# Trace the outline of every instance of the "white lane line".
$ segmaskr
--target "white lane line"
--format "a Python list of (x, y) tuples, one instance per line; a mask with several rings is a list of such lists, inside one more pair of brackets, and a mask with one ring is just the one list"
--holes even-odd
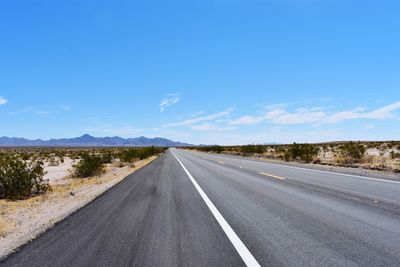
[(266, 162), (265, 162), (242, 158), (229, 157), (225, 156), (219, 156), (213, 155), (216, 157), (220, 157), (237, 160), (243, 160), (269, 165), (276, 166), (284, 168), (288, 168), (304, 170), (313, 172), (324, 173), (334, 175), (345, 176), (355, 178), (370, 180), (381, 182), (400, 184), (400, 181), (384, 180), (385, 179), (374, 178), (363, 176), (348, 174), (341, 173), (328, 171), (318, 170), (301, 167), (290, 166), (281, 164), (277, 164)]
[(172, 153), (180, 164), (187, 175), (190, 179), (208, 207), (233, 245), (241, 257), (244, 262), (247, 266), (252, 266), (256, 267), (261, 266), (240, 239), (231, 227), (208, 197), (196, 181), (173, 151)]
[(311, 169), (305, 168), (300, 167), (288, 166), (278, 164), (268, 163), (264, 163), (266, 164), (276, 166), (285, 167), (295, 169), (305, 170), (314, 172), (323, 173), (334, 175), (345, 176), (355, 178), (370, 180), (381, 182), (385, 182), (390, 183), (400, 184), (400, 181), (384, 180), (385, 179), (374, 178), (356, 175), (346, 174), (334, 172), (318, 170)]

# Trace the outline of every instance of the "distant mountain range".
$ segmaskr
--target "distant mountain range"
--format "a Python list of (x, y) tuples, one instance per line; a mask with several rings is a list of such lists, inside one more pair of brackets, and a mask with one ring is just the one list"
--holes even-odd
[(135, 138), (123, 138), (115, 136), (116, 137), (96, 137), (86, 134), (80, 137), (72, 138), (55, 139), (45, 140), (38, 139), (34, 140), (31, 140), (23, 138), (7, 137), (0, 137), (0, 147), (37, 146), (50, 147), (54, 146), (59, 147), (85, 147), (96, 146), (100, 147), (113, 146), (168, 146), (191, 146), (191, 144), (182, 143), (173, 141), (168, 139), (156, 137), (157, 138), (148, 138), (143, 136)]

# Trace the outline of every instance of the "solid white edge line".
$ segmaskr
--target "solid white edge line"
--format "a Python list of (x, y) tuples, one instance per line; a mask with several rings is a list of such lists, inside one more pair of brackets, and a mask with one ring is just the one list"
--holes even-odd
[(227, 236), (244, 262), (248, 266), (253, 266), (251, 267), (261, 266), (240, 239), (231, 227), (218, 210), (205, 193), (184, 165), (180, 160), (175, 154), (172, 150), (171, 152), (179, 163), (197, 190), (204, 201)]
[(400, 181), (387, 180), (376, 178), (369, 177), (356, 175), (348, 174), (341, 173), (328, 171), (318, 170), (302, 167), (298, 167), (285, 165), (281, 164), (277, 164), (266, 162), (259, 161), (250, 159), (230, 157), (221, 155), (222, 156), (216, 155), (213, 156), (231, 159), (243, 160), (250, 161), (258, 163), (286, 168), (298, 169), (315, 172), (321, 173), (325, 173), (334, 175), (345, 176), (362, 179), (371, 180), (381, 182), (400, 184)]

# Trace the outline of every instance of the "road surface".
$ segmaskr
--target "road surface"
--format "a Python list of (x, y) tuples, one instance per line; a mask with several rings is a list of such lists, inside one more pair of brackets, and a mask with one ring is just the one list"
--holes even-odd
[(400, 266), (400, 183), (364, 177), (338, 174), (272, 164), (244, 159), (204, 153), (171, 149), (157, 160), (131, 175), (103, 195), (3, 261), (0, 265), (9, 266), (243, 266), (247, 265), (276, 266)]

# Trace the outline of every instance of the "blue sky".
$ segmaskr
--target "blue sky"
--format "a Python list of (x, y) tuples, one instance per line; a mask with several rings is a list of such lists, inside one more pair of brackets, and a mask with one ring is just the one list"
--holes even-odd
[(39, 138), (75, 137), (87, 133), (99, 136), (159, 136), (197, 144), (237, 144), (279, 142), (313, 142), (337, 140), (373, 140), (400, 139), (400, 34), (399, 1), (284, 0), (148, 1), (21, 1), (5, 0), (0, 3), (0, 136)]

